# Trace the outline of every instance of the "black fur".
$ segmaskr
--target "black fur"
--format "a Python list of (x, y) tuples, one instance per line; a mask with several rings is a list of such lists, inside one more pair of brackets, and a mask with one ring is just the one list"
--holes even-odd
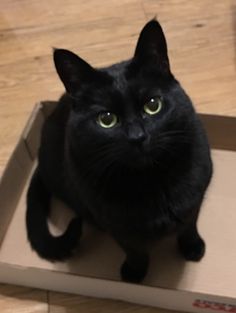
[[(82, 220), (86, 219), (111, 234), (124, 250), (127, 257), (121, 268), (121, 275), (124, 280), (138, 282), (144, 278), (148, 267), (148, 246), (155, 240), (176, 231), (180, 250), (187, 260), (198, 261), (204, 255), (205, 245), (198, 233), (196, 224), (200, 207), (212, 174), (212, 166), (206, 134), (189, 98), (171, 72), (168, 58), (166, 41), (161, 27), (157, 21), (153, 20), (146, 24), (140, 35), (134, 57), (130, 60), (100, 69), (95, 69), (70, 51), (58, 49), (54, 51), (55, 66), (67, 92), (60, 100), (56, 109), (48, 119), (43, 127), (38, 166), (31, 183), (28, 194), (27, 225), (28, 237), (32, 246), (42, 257), (57, 260), (69, 257), (79, 238)], [(63, 236), (56, 238), (50, 235), (46, 223), (49, 207), (49, 199), (52, 194), (60, 198), (74, 210), (78, 216), (71, 224)], [(108, 111), (118, 115), (118, 122), (114, 127), (106, 129), (97, 124), (98, 113)], [(152, 98), (158, 96), (162, 101), (163, 107), (159, 114), (150, 116), (143, 111), (144, 104)]]

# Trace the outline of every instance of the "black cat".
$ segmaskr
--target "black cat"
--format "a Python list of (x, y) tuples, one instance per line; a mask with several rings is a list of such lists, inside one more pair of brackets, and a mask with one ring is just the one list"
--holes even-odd
[[(168, 58), (166, 41), (161, 27), (155, 19), (146, 24), (141, 32), (133, 59), (104, 68), (95, 69), (72, 52), (60, 49), (54, 50), (54, 60), (57, 71), (66, 89), (56, 108), (43, 127), (38, 166), (32, 178), (27, 197), (27, 224), (28, 238), (32, 246), (41, 257), (51, 260), (61, 260), (70, 256), (79, 239), (83, 220), (90, 221), (113, 236), (126, 253), (126, 259), (121, 268), (121, 276), (125, 281), (140, 282), (144, 277), (148, 268), (148, 246), (154, 241), (172, 232), (176, 232), (180, 251), (187, 260), (198, 261), (204, 256), (205, 245), (198, 233), (196, 224), (200, 207), (212, 174), (212, 164), (206, 134), (189, 98), (171, 72)], [(47, 222), (50, 200), (52, 194), (61, 199), (76, 212), (78, 217), (72, 220), (65, 234), (59, 237), (53, 237), (48, 230)]]

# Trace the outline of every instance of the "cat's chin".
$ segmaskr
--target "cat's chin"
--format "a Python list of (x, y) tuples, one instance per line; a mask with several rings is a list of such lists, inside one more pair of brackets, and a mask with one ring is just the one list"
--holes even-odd
[(131, 169), (140, 170), (144, 170), (150, 168), (152, 168), (155, 164), (153, 160), (150, 156), (146, 155), (139, 155), (129, 160), (127, 160), (126, 165)]

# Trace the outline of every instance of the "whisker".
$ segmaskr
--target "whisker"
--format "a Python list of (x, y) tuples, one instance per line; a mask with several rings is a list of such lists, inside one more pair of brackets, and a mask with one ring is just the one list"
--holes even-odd
[(120, 154), (120, 149), (117, 149), (117, 146), (114, 144), (109, 144), (111, 145), (106, 145), (106, 148), (98, 149), (94, 151), (93, 150), (93, 154), (89, 155), (86, 160), (87, 163), (86, 170), (82, 172), (84, 176), (92, 176), (94, 172), (95, 170), (97, 175), (99, 174), (99, 177), (106, 174), (107, 171), (108, 173), (108, 168), (114, 167), (114, 165), (118, 162)]

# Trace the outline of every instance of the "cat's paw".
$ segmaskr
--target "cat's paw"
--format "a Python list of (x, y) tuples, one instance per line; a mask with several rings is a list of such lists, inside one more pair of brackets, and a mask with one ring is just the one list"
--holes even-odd
[(143, 266), (138, 268), (135, 268), (131, 266), (126, 262), (125, 261), (121, 267), (121, 276), (123, 281), (135, 283), (139, 283), (143, 280), (146, 275), (148, 266), (146, 265)]
[(201, 237), (197, 237), (195, 240), (191, 241), (185, 241), (187, 240), (181, 241), (180, 239), (179, 244), (179, 248), (181, 253), (187, 261), (200, 261), (204, 255), (205, 253), (205, 243), (202, 239)]

